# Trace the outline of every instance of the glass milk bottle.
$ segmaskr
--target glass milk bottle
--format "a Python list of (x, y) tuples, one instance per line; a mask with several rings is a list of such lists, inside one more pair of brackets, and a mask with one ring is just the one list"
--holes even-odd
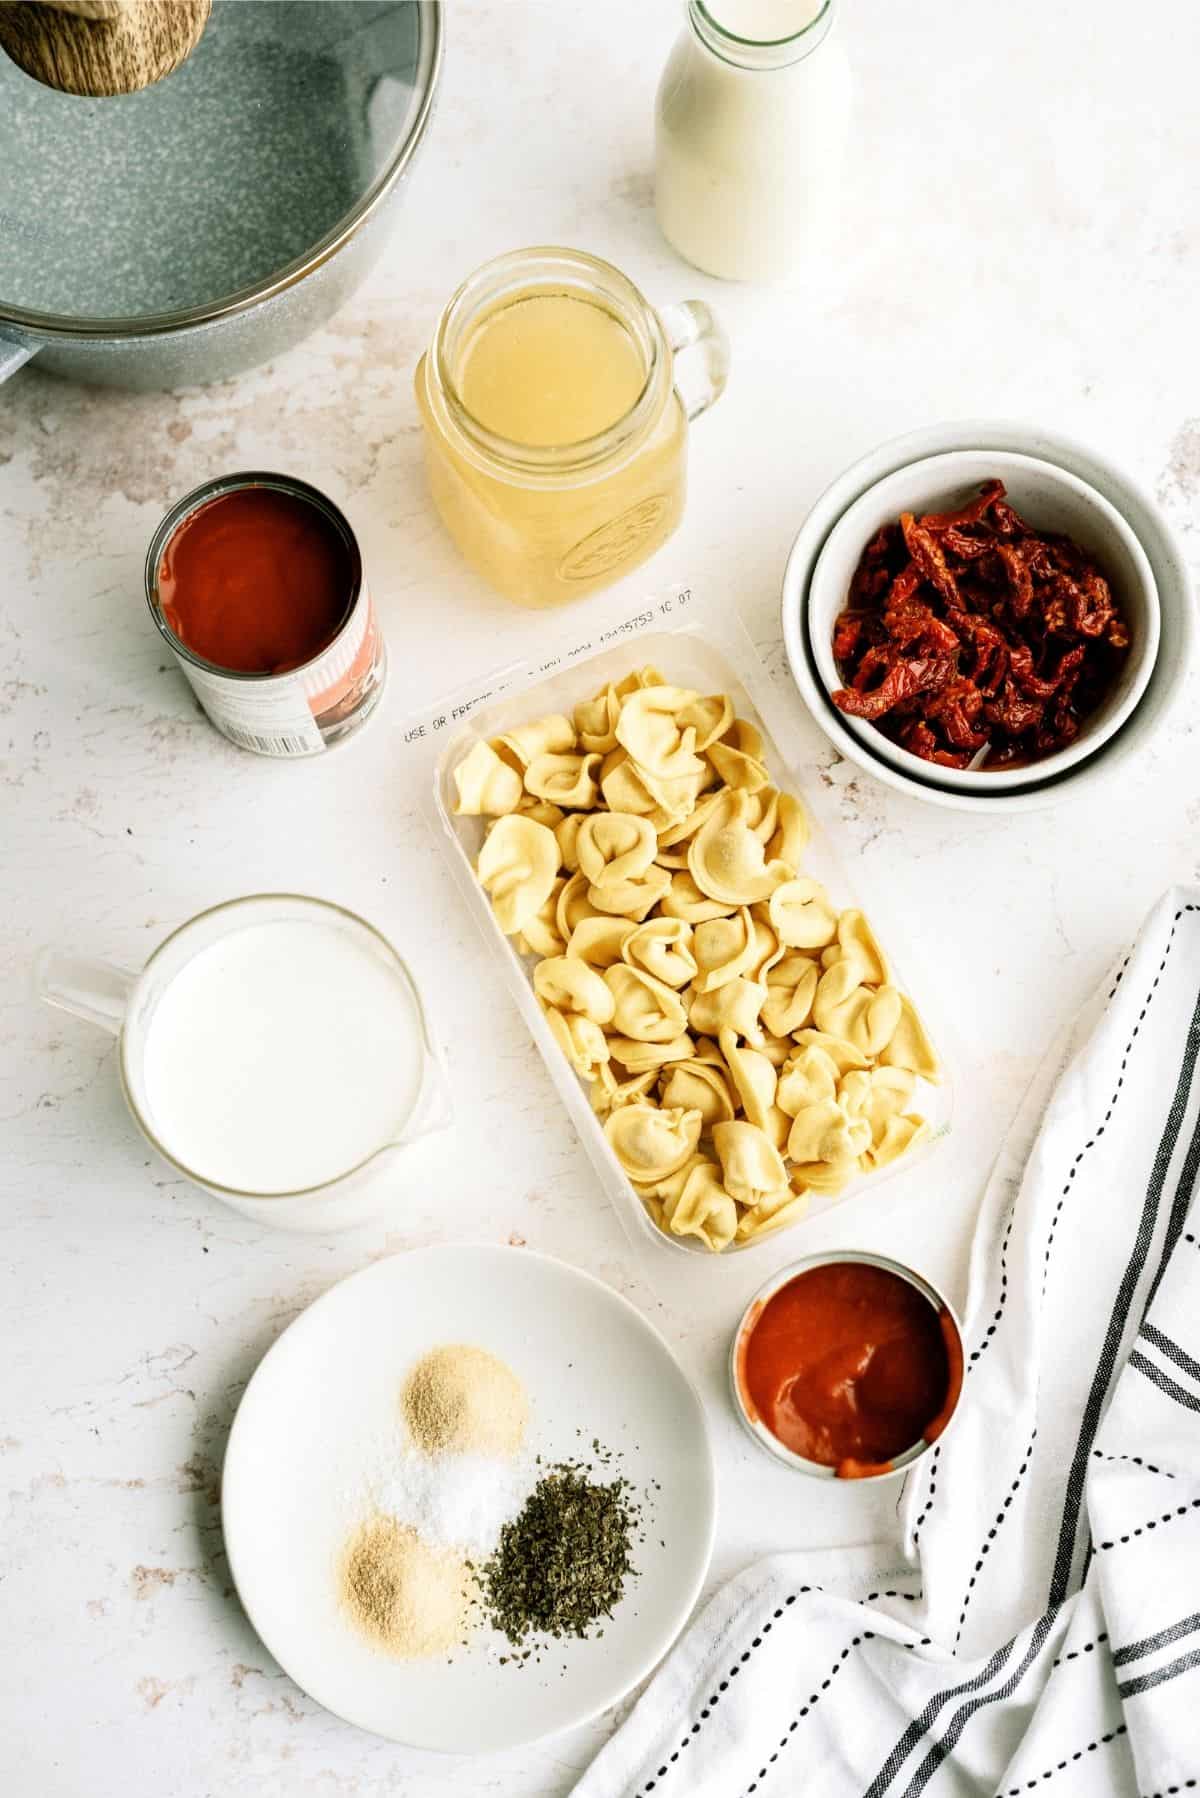
[(689, 0), (686, 25), (666, 65), (658, 93), (656, 121), (656, 204), (660, 228), (682, 257), (709, 273), (732, 280), (769, 280), (788, 274), (813, 247), (831, 202), (849, 128), (850, 74), (840, 45), (828, 41), (837, 0)]

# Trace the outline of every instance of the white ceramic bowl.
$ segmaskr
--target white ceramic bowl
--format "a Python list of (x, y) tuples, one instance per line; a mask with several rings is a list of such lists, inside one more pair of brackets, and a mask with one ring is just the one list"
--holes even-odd
[[(1195, 644), (1196, 624), (1190, 577), (1179, 539), (1151, 497), (1117, 465), (1071, 437), (1012, 420), (970, 419), (941, 423), (903, 435), (868, 452), (837, 477), (812, 506), (794, 542), (784, 574), (781, 609), (783, 635), (791, 672), (812, 716), (840, 754), (895, 790), (934, 806), (997, 816), (1047, 808), (1108, 786), (1120, 766), (1142, 751), (1173, 707), (1183, 688)], [(960, 793), (919, 781), (866, 751), (828, 697), (807, 641), (807, 596), (812, 573), (824, 542), (843, 513), (874, 483), (914, 462), (951, 451), (977, 451), (982, 447), (1036, 457), (1078, 476), (1112, 504), (1135, 533), (1150, 563), (1160, 601), (1160, 649), (1140, 704), (1122, 729), (1085, 761), (1063, 775), (1032, 779), (1026, 788)]]
[(847, 726), (868, 751), (914, 779), (960, 791), (985, 793), (1027, 786), (1033, 778), (1053, 778), (1085, 760), (1122, 727), (1145, 691), (1159, 647), (1160, 615), (1156, 584), (1144, 550), (1122, 516), (1095, 488), (1051, 462), (1007, 451), (951, 452), (916, 461), (879, 480), (845, 511), (824, 543), (814, 568), (808, 594), (808, 627), (812, 656), (829, 694), (843, 685), (832, 651), (832, 634), (863, 550), (880, 528), (907, 512), (951, 511), (971, 501), (988, 478), (1001, 478), (1012, 506), (1037, 528), (1066, 534), (1094, 558), (1109, 582), (1130, 631), (1130, 648), (1115, 686), (1100, 707), (1085, 720), (1074, 742), (1033, 764), (1012, 768), (961, 770), (933, 764), (900, 747), (868, 720), (844, 714)]
[[(939, 1317), (948, 1321), (946, 1334), (954, 1345), (950, 1355), (950, 1388), (947, 1394), (948, 1411), (934, 1440), (939, 1439), (952, 1424), (961, 1404), (964, 1366), (962, 1322), (946, 1297), (926, 1278), (904, 1264), (871, 1252), (846, 1250), (814, 1254), (793, 1263), (775, 1273), (753, 1296), (742, 1315), (729, 1347), (728, 1374), (735, 1412), (747, 1433), (772, 1458), (795, 1471), (826, 1480), (844, 1478), (835, 1467), (805, 1458), (784, 1445), (748, 1407), (742, 1379), (743, 1352), (751, 1333), (768, 1301), (792, 1280), (819, 1267), (851, 1263), (878, 1268), (901, 1279), (918, 1291)], [(854, 1483), (874, 1485), (904, 1476), (933, 1444), (924, 1437), (893, 1458), (885, 1470), (855, 1476)]]

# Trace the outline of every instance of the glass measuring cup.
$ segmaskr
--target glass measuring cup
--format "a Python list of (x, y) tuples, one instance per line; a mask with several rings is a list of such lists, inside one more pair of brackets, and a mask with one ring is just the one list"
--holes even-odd
[[(345, 1230), (367, 1221), (383, 1208), (393, 1188), (388, 1179), (397, 1151), (419, 1137), (445, 1127), (451, 1121), (448, 1087), (417, 988), (406, 965), (387, 939), (357, 915), (329, 902), (295, 895), (265, 894), (232, 900), (199, 914), (167, 937), (138, 974), (52, 950), (43, 951), (35, 968), (38, 995), (47, 1003), (93, 1023), (119, 1037), (118, 1066), (123, 1093), (136, 1123), (151, 1146), (182, 1174), (242, 1214), (275, 1226), (307, 1231)], [(200, 955), (249, 928), (292, 923), (319, 924), (335, 931), (339, 943), (378, 967), (395, 1029), (411, 1033), (412, 1067), (406, 1100), (398, 1100), (399, 1114), (370, 1152), (333, 1176), (293, 1190), (242, 1190), (190, 1165), (165, 1141), (150, 1090), (147, 1050), (154, 1015), (173, 983)], [(295, 981), (302, 987), (305, 968), (296, 966)]]
[[(728, 341), (708, 305), (693, 300), (656, 311), (620, 269), (582, 251), (544, 246), (517, 251), (484, 265), (459, 288), (441, 316), (430, 348), (418, 364), (414, 384), (425, 430), (427, 470), (437, 511), (467, 561), (497, 590), (522, 605), (545, 606), (581, 596), (613, 581), (644, 561), (672, 534), (683, 515), (689, 423), (721, 397), (728, 371)], [(513, 364), (506, 381), (502, 357), (492, 365), (486, 406), (472, 392), (472, 360), (497, 326), (512, 326)], [(509, 401), (532, 396), (547, 402), (530, 430), (495, 423), (515, 417)], [(685, 392), (674, 384), (686, 364)]]

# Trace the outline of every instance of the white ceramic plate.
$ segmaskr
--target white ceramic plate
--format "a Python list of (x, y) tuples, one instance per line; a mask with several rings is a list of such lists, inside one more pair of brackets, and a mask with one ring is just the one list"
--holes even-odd
[[(1195, 647), (1197, 629), (1190, 577), (1179, 539), (1149, 494), (1117, 465), (1069, 436), (1011, 420), (970, 419), (929, 426), (892, 440), (866, 454), (836, 478), (811, 507), (793, 546), (784, 575), (781, 608), (784, 640), (792, 674), (812, 716), (840, 752), (882, 782), (923, 801), (951, 809), (996, 814), (1044, 809), (1107, 782), (1122, 760), (1143, 748), (1179, 699)], [(878, 480), (924, 457), (985, 447), (1034, 456), (1057, 464), (1097, 489), (1124, 517), (1138, 537), (1152, 570), (1160, 602), (1161, 646), (1143, 699), (1124, 728), (1082, 765), (1067, 775), (994, 796), (955, 792), (921, 784), (866, 753), (827, 696), (812, 655), (806, 628), (808, 585), (823, 542), (843, 512)]]
[[(654, 1667), (678, 1634), (696, 1601), (709, 1563), (715, 1522), (714, 1475), (701, 1402), (658, 1333), (627, 1301), (590, 1276), (527, 1250), (484, 1246), (449, 1246), (396, 1255), (342, 1281), (299, 1317), (265, 1356), (244, 1393), (230, 1436), (222, 1482), (222, 1527), (240, 1600), (269, 1651), (296, 1683), (326, 1708), (362, 1728), (415, 1747), (471, 1754), (512, 1747), (584, 1722), (617, 1702)], [(396, 1662), (370, 1648), (338, 1606), (336, 1568), (348, 1534), (361, 1516), (361, 1469), (396, 1420), (400, 1383), (411, 1364), (431, 1347), (452, 1341), (478, 1344), (506, 1361), (524, 1382), (530, 1397), (530, 1448), (549, 1460), (585, 1458), (593, 1437), (617, 1454), (612, 1468), (634, 1484), (646, 1534), (634, 1557), (638, 1571), (600, 1637), (551, 1643), (541, 1662), (498, 1664), (505, 1641), (487, 1629), (450, 1661)]]

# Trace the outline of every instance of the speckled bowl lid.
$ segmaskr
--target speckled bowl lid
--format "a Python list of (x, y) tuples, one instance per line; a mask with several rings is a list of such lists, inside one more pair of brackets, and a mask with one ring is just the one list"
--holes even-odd
[(352, 234), (400, 178), (425, 127), (440, 59), (440, 7), (422, 0), (366, 6), (355, 0), (215, 0), (208, 25), (193, 54), (168, 77), (133, 94), (91, 99), (44, 87), (0, 53), (0, 322), (50, 334), (65, 330), (129, 334), (199, 323), (244, 309), (308, 272)]

